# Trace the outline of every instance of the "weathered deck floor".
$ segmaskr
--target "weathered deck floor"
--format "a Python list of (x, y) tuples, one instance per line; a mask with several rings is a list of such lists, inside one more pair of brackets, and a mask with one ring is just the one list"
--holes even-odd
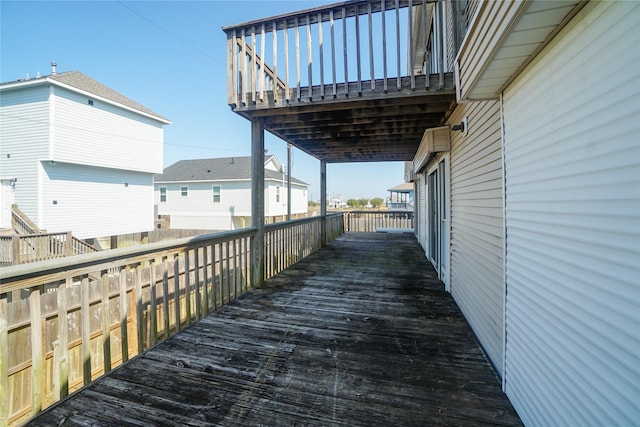
[(265, 287), (248, 294), (116, 370), (31, 421), (31, 425), (47, 426), (126, 425), (348, 425), (520, 425), (520, 420), (500, 388), (500, 384), (451, 297), (443, 289), (411, 234), (354, 233), (345, 235), (267, 283)]

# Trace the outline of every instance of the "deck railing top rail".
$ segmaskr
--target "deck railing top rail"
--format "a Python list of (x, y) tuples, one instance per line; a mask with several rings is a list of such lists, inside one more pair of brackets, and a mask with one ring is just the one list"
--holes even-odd
[(390, 92), (402, 93), (419, 89), (444, 88), (446, 42), (444, 36), (442, 3), (437, 0), (357, 0), (338, 3), (230, 26), (223, 27), (228, 39), (227, 49), (228, 75), (228, 104), (238, 111), (259, 108), (269, 108), (342, 97), (386, 94)]

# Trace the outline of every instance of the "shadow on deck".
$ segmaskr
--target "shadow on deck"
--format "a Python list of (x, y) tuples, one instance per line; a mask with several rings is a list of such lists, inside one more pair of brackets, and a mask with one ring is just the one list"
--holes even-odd
[(266, 286), (249, 293), (98, 380), (86, 388), (40, 414), (29, 425), (278, 425), (521, 425), (520, 420), (500, 388), (499, 380), (476, 342), (473, 335), (450, 295), (446, 293), (412, 235), (379, 233), (348, 233), (267, 282)]

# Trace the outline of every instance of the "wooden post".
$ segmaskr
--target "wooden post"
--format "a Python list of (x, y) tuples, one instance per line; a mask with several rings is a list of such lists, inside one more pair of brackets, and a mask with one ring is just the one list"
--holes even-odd
[(4, 426), (8, 424), (10, 399), (8, 372), (9, 355), (8, 342), (8, 331), (9, 327), (8, 320), (8, 305), (7, 294), (0, 296), (0, 425)]
[(87, 276), (83, 276), (81, 283), (81, 313), (80, 311), (81, 319), (81, 347), (82, 351), (83, 383), (86, 387), (91, 381), (91, 356), (90, 333), (90, 316), (89, 311), (90, 307), (89, 296), (89, 281)]
[(66, 239), (65, 244), (66, 242), (65, 252), (65, 256), (70, 256), (74, 255), (73, 246), (73, 237), (71, 232), (67, 232), (66, 235)]
[(323, 248), (326, 244), (326, 225), (327, 205), (326, 198), (327, 200), (326, 187), (326, 161), (321, 160), (320, 164), (321, 172), (321, 180), (320, 184), (321, 190), (321, 245)]
[(119, 282), (120, 287), (119, 291), (120, 311), (121, 346), (122, 359), (123, 363), (127, 361), (129, 356), (128, 335), (128, 317), (127, 313), (128, 309), (127, 292), (127, 278), (130, 271), (128, 265), (127, 267), (120, 269)]
[(58, 401), (68, 395), (69, 356), (68, 351), (68, 331), (67, 308), (67, 287), (72, 286), (72, 278), (67, 278), (65, 282), (61, 283), (57, 290), (58, 327), (58, 359), (53, 361), (58, 364), (59, 375), (57, 379), (59, 382), (55, 392)]
[(262, 119), (257, 119), (251, 122), (251, 142), (252, 164), (252, 226), (257, 229), (254, 241), (253, 262), (253, 286), (258, 287), (264, 285), (264, 235), (265, 231), (264, 216), (264, 179), (265, 175), (264, 168), (264, 124)]

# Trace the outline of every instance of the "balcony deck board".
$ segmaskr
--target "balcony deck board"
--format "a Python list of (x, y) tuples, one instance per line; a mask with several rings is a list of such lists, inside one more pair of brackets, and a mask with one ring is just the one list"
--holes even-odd
[(250, 292), (117, 369), (34, 418), (28, 425), (131, 425), (148, 426), (169, 425), (474, 425), (521, 425), (520, 420), (500, 388), (500, 382), (450, 295), (446, 293), (412, 235), (392, 233), (348, 233), (270, 280), (262, 288)]

